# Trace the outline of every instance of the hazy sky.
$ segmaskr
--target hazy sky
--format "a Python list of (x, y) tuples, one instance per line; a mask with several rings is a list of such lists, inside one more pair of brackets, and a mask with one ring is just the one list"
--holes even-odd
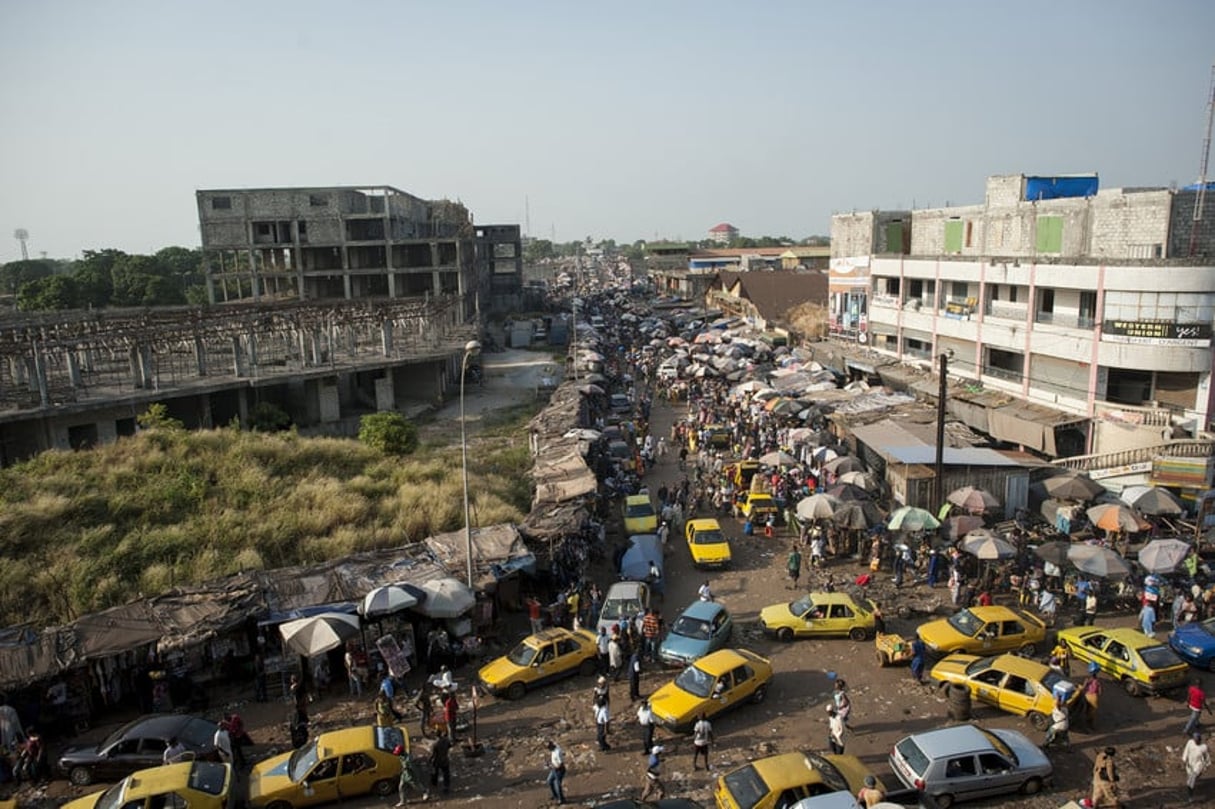
[(133, 252), (198, 243), (196, 188), (389, 184), (426, 198), (460, 198), (481, 222), (524, 222), (528, 197), (531, 235), (548, 238), (698, 238), (723, 219), (750, 235), (827, 234), (832, 211), (981, 201), (987, 174), (1100, 172), (1103, 187), (1184, 184), (1197, 179), (1215, 41), (1215, 3), (1210, 0), (802, 2), (543, 2), (488, 0), (412, 2), (0, 0), (0, 262), (20, 258), (14, 228), (29, 229), (31, 256), (73, 257), (84, 249), (114, 247)]

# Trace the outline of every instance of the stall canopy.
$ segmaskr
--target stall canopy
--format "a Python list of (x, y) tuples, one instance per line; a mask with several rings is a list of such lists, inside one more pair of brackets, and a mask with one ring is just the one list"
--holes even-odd
[[(516, 571), (534, 572), (536, 559), (529, 550), (518, 530), (512, 523), (471, 528), (474, 561), (474, 581), (479, 586), (500, 579)], [(435, 557), (449, 570), (464, 571), (467, 566), (467, 543), (465, 532), (461, 530), (437, 535), (427, 539), (426, 544)]]

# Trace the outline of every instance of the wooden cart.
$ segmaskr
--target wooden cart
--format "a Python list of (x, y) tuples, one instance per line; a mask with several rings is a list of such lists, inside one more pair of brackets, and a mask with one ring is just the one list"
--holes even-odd
[(876, 656), (879, 667), (885, 667), (909, 662), (913, 656), (911, 646), (911, 640), (900, 635), (896, 634), (878, 633), (875, 638)]

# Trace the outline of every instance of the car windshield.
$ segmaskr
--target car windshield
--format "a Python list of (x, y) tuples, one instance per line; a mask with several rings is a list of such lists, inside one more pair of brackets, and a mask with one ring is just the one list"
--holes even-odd
[(752, 809), (769, 793), (769, 787), (760, 776), (753, 765), (747, 765), (725, 776), (723, 780), (726, 787), (739, 809)]
[(203, 761), (196, 761), (191, 768), (188, 780), (188, 786), (197, 791), (212, 795), (220, 795), (223, 791), (227, 776), (227, 769), (223, 764)]
[(968, 637), (972, 637), (977, 634), (984, 625), (984, 623), (968, 609), (962, 611), (947, 619), (949, 625), (959, 632)]
[(991, 667), (996, 658), (979, 658), (966, 667), (966, 676), (973, 677), (985, 671)]
[(127, 736), (139, 725), (142, 720), (136, 720), (121, 727), (109, 735), (105, 739), (99, 746), (100, 749), (105, 749), (110, 747)]
[(636, 599), (622, 599), (618, 600), (609, 600), (605, 602), (600, 616), (601, 619), (616, 620), (624, 616), (631, 616), (636, 615), (642, 611), (641, 602)]
[(102, 794), (95, 805), (94, 809), (117, 809), (122, 805), (128, 779), (124, 780), (112, 786)]
[(702, 698), (708, 697), (713, 687), (715, 680), (713, 676), (694, 666), (688, 666), (674, 681), (677, 687), (694, 696)]
[(693, 535), (693, 544), (703, 545), (720, 544), (725, 541), (721, 530), (711, 529), (709, 530), (703, 530), (695, 531)]
[(1019, 763), (1019, 760), (1013, 750), (997, 735), (987, 730), (979, 729), (989, 741), (992, 746), (992, 748), (1009, 760), (1015, 763)]
[(626, 513), (628, 517), (634, 518), (639, 517), (653, 516), (655, 513), (651, 504), (647, 502), (643, 503), (629, 503)]
[(812, 768), (819, 773), (821, 779), (832, 791), (849, 791), (849, 784), (840, 771), (830, 762), (821, 756), (813, 753), (805, 753), (805, 759)]
[(375, 727), (375, 747), (381, 751), (390, 752), (398, 745), (405, 746), (408, 744), (404, 734), (400, 728), (389, 726)]
[(789, 604), (789, 609), (792, 614), (799, 617), (803, 615), (813, 608), (813, 602), (809, 596), (803, 596), (803, 597)]
[(1139, 653), (1146, 666), (1151, 669), (1162, 669), (1182, 665), (1183, 661), (1168, 647), (1163, 645), (1157, 645), (1139, 649)]
[(290, 755), (287, 768), (288, 776), (293, 783), (300, 783), (318, 762), (317, 742), (315, 739), (306, 745), (296, 750)]
[(529, 666), (536, 657), (537, 653), (537, 649), (524, 643), (518, 643), (507, 656), (507, 660), (516, 666), (525, 667)]
[(675, 622), (671, 630), (673, 634), (697, 640), (708, 640), (711, 635), (711, 624), (705, 620), (682, 615)]

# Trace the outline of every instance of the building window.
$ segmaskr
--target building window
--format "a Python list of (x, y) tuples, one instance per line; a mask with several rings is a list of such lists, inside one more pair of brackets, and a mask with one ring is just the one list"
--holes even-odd
[(992, 348), (987, 348), (988, 360), (987, 365), (983, 370), (984, 374), (1002, 379), (1020, 382), (1022, 377), (1024, 365), (1024, 354)]
[(944, 252), (948, 254), (961, 252), (963, 241), (963, 222), (959, 219), (952, 219), (945, 222), (944, 227)]
[(1055, 291), (1051, 288), (1041, 288), (1037, 290), (1037, 322), (1048, 323), (1052, 322), (1054, 313)]
[(1091, 328), (1094, 326), (1096, 314), (1096, 292), (1090, 291), (1080, 291), (1080, 297), (1078, 315), (1078, 326), (1081, 328)]
[(1036, 252), (1041, 253), (1062, 253), (1063, 216), (1038, 216), (1036, 223), (1037, 228), (1036, 243)]
[(231, 209), (231, 198), (227, 196), (223, 196), (219, 197), (211, 197), (211, 206), (212, 210), (227, 210)]
[(309, 194), (309, 203), (311, 207), (325, 207), (329, 204), (329, 199), (327, 195), (319, 194)]
[(1017, 303), (1017, 287), (1014, 285), (1008, 285), (1008, 301), (1011, 303)]
[(951, 298), (955, 300), (965, 300), (968, 296), (968, 282), (963, 282), (955, 281), (951, 283)]

